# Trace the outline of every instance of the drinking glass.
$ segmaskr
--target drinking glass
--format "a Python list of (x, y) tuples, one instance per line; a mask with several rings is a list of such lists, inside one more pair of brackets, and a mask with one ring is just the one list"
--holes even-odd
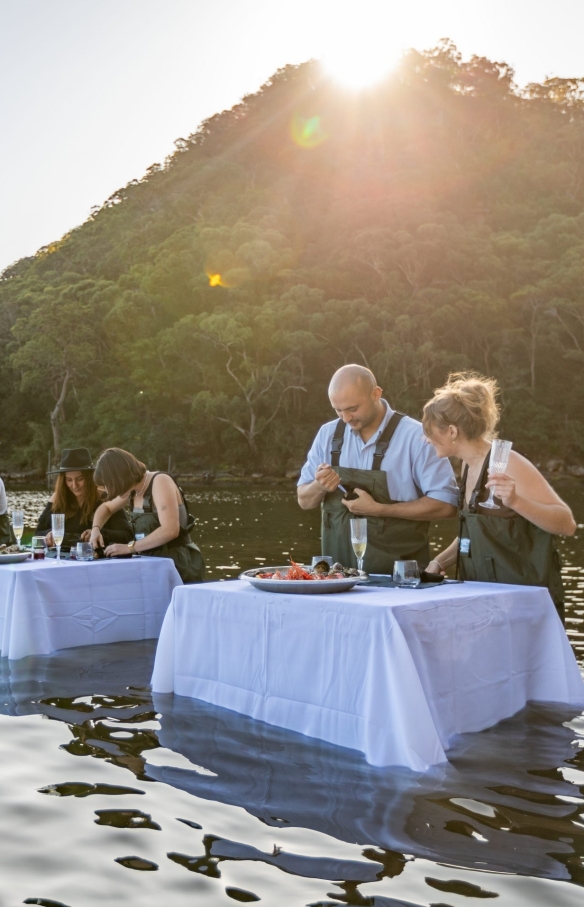
[[(489, 464), (489, 474), (504, 474), (507, 467), (512, 446), (512, 442), (498, 439), (494, 439), (492, 443)], [(501, 509), (494, 501), (494, 489), (491, 487), (489, 497), (485, 502), (480, 504), (481, 507), (489, 509)]]
[(33, 560), (40, 560), (45, 558), (46, 545), (47, 545), (45, 536), (34, 536), (31, 543), (32, 553)]
[(60, 560), (60, 551), (65, 532), (65, 514), (52, 514), (51, 517), (53, 538), (57, 549), (57, 560)]
[(367, 544), (367, 518), (352, 518), (350, 522), (351, 541), (354, 553), (357, 558), (359, 572), (363, 574), (363, 562)]
[(76, 558), (81, 561), (89, 561), (93, 560), (94, 555), (93, 548), (91, 543), (85, 542), (78, 542), (76, 548)]
[(418, 564), (416, 560), (398, 560), (394, 561), (393, 578), (394, 583), (398, 586), (407, 587), (417, 587), (420, 583), (420, 576)]
[(13, 510), (12, 513), (12, 525), (13, 531), (17, 541), (19, 548), (24, 529), (24, 512), (20, 510)]

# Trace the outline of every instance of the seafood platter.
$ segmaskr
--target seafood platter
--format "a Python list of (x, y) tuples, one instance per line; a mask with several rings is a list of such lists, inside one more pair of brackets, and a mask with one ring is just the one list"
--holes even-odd
[(30, 551), (24, 550), (18, 545), (14, 544), (9, 546), (4, 545), (0, 545), (0, 564), (5, 563), (16, 563), (26, 561), (30, 556)]
[(291, 561), (290, 565), (250, 569), (241, 573), (239, 579), (247, 581), (257, 589), (273, 592), (299, 594), (316, 594), (342, 592), (352, 589), (356, 584), (367, 581), (368, 577), (360, 575), (355, 568), (346, 568), (337, 563), (330, 566), (326, 561), (322, 560), (310, 567), (303, 566)]

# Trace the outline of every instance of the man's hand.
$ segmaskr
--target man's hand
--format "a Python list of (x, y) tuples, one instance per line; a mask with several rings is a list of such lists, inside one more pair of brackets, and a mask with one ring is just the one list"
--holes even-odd
[(319, 465), (316, 471), (315, 480), (322, 490), (327, 493), (335, 492), (340, 482), (340, 476), (332, 468), (329, 464), (324, 463)]
[(355, 488), (354, 493), (358, 498), (351, 500), (342, 499), (342, 504), (353, 514), (358, 517), (361, 516), (378, 516), (380, 506), (369, 493), (359, 488)]

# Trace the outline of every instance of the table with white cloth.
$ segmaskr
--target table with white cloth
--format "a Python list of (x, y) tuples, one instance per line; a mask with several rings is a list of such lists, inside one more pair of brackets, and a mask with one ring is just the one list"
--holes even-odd
[(15, 659), (31, 655), (44, 655), (59, 649), (96, 644), (157, 637), (174, 589), (183, 584), (171, 558), (136, 557), (117, 560), (108, 559), (87, 562), (50, 559), (0, 565), (0, 655)]
[(546, 588), (479, 583), (452, 584), (428, 589), (405, 589), (362, 586), (345, 593), (297, 595), (257, 590), (241, 580), (175, 588), (159, 639), (152, 681), (153, 691), (197, 698), (309, 736), (361, 751), (373, 766), (400, 765), (419, 771), (446, 760), (445, 752), (453, 735), (485, 729), (522, 709), (529, 700), (553, 701), (584, 706), (584, 684), (564, 630)]

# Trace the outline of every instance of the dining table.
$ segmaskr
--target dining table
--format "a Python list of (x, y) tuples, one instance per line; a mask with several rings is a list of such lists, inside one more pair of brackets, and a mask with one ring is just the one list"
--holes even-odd
[(152, 679), (153, 691), (198, 699), (301, 734), (360, 751), (374, 766), (403, 766), (419, 772), (446, 761), (449, 747), (464, 733), (480, 732), (517, 713), (531, 701), (564, 703), (581, 709), (584, 705), (584, 684), (574, 655), (547, 588), (471, 582), (413, 588), (361, 585), (342, 593), (297, 595), (254, 588), (243, 579), (176, 587), (159, 636)]
[(32, 655), (47, 655), (60, 649), (105, 643), (154, 638), (158, 635), (173, 592), (182, 582), (172, 560), (167, 558), (141, 556), (131, 558), (82, 561), (49, 559), (0, 564), (0, 656), (17, 659)]

